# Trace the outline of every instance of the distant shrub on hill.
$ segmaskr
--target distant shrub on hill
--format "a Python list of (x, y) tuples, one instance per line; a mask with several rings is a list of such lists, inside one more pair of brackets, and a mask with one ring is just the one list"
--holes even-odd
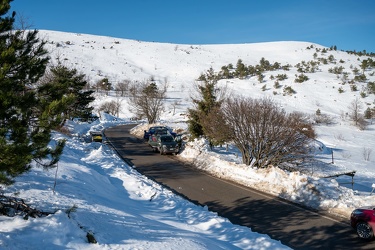
[(325, 65), (329, 64), (328, 63), (328, 59), (326, 58), (318, 58), (318, 61)]
[(305, 82), (306, 81), (310, 79), (305, 75), (303, 74), (299, 74), (301, 75), (296, 75), (296, 77), (294, 81), (294, 82), (299, 83)]
[(375, 82), (369, 82), (367, 83), (367, 87), (366, 89), (369, 94), (375, 94)]
[(328, 71), (329, 73), (338, 74), (342, 74), (344, 69), (344, 67), (342, 66), (336, 66), (332, 68), (329, 68)]
[(336, 60), (332, 54), (328, 57), (328, 61), (331, 63), (335, 63)]
[(362, 75), (356, 75), (354, 78), (355, 81), (362, 82), (366, 82), (367, 78), (365, 74), (360, 74)]
[(371, 119), (375, 117), (375, 108), (372, 108), (372, 109), (369, 107), (365, 110), (364, 115), (365, 119)]
[(229, 79), (234, 78), (245, 79), (246, 77), (257, 76), (258, 76), (267, 71), (272, 71), (281, 69), (287, 71), (289, 70), (291, 66), (289, 64), (285, 65), (281, 65), (280, 63), (276, 62), (272, 64), (267, 60), (265, 58), (261, 58), (261, 59), (257, 65), (247, 65), (243, 63), (242, 59), (238, 59), (237, 64), (236, 62), (236, 67), (233, 67), (233, 64), (231, 64), (225, 65), (221, 67), (221, 70), (217, 75), (219, 79)]
[(318, 69), (319, 71), (319, 62), (315, 61), (311, 61), (305, 62), (307, 61), (301, 61), (301, 62), (296, 64), (295, 67), (296, 67), (298, 72), (303, 73), (315, 73)]
[(288, 76), (285, 74), (279, 74), (276, 76), (277, 80), (282, 81), (288, 79)]
[(290, 86), (285, 86), (283, 90), (285, 96), (286, 95), (291, 95), (296, 94), (296, 91)]
[(281, 87), (280, 83), (278, 82), (280, 81), (275, 81), (274, 86), (275, 89), (277, 89)]
[(315, 114), (311, 117), (315, 124), (318, 124), (329, 125), (333, 124), (333, 118), (330, 116), (326, 114), (322, 114), (320, 110), (318, 109)]
[(375, 53), (371, 52), (372, 53), (367, 53), (366, 50), (361, 51), (357, 52), (354, 50), (355, 51), (346, 50), (348, 51), (344, 51), (349, 54), (353, 54), (359, 56), (366, 56), (375, 57)]
[(357, 86), (355, 84), (351, 84), (350, 87), (351, 91), (356, 92), (354, 91), (358, 91)]

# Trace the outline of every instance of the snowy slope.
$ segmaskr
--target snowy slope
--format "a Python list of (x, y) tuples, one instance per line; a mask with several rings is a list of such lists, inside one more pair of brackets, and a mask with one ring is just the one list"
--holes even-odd
[[(342, 79), (328, 72), (329, 68), (342, 65), (349, 74), (349, 79), (353, 78), (352, 68), (359, 67), (362, 58), (339, 51), (318, 52), (318, 57), (334, 56), (336, 64), (320, 65), (317, 73), (306, 73), (310, 80), (303, 83), (294, 83), (295, 74), (299, 74), (294, 66), (302, 61), (313, 61), (315, 52), (325, 47), (307, 42), (276, 42), (252, 44), (200, 45), (166, 44), (51, 31), (40, 31), (41, 37), (48, 40), (47, 48), (51, 51), (52, 63), (59, 61), (86, 74), (91, 84), (105, 77), (114, 85), (121, 80), (142, 81), (152, 78), (159, 82), (168, 84), (168, 96), (167, 111), (161, 116), (162, 122), (173, 127), (186, 128), (184, 113), (191, 104), (189, 98), (194, 89), (195, 79), (211, 67), (216, 71), (230, 63), (235, 65), (239, 58), (247, 65), (257, 65), (261, 58), (284, 65), (291, 64), (291, 71), (266, 72), (265, 82), (259, 83), (256, 78), (223, 80), (219, 83), (227, 86), (232, 93), (253, 97), (270, 96), (288, 111), (300, 111), (312, 115), (318, 110), (332, 117), (333, 124), (315, 126), (318, 136), (316, 144), (316, 163), (295, 173), (286, 173), (277, 168), (271, 168), (266, 171), (253, 169), (241, 164), (235, 148), (227, 152), (222, 148), (216, 148), (212, 151), (208, 150), (204, 141), (197, 141), (188, 145), (180, 157), (186, 160), (201, 158), (200, 167), (222, 178), (228, 178), (249, 186), (255, 187), (282, 197), (347, 217), (354, 207), (375, 204), (375, 196), (370, 195), (375, 178), (375, 125), (370, 123), (365, 131), (353, 126), (345, 114), (351, 102), (358, 97), (366, 84), (359, 83), (357, 92), (351, 91), (349, 84), (342, 85)], [(122, 162), (106, 146), (81, 142), (77, 136), (69, 139), (59, 166), (56, 194), (52, 192), (54, 173), (37, 170), (19, 178), (15, 185), (6, 189), (7, 194), (19, 193), (19, 196), (44, 209), (59, 209), (58, 213), (49, 218), (24, 221), (17, 218), (1, 218), (0, 233), (0, 244), (6, 249), (14, 249), (12, 244), (16, 241), (19, 247), (27, 247), (29, 241), (47, 249), (51, 246), (67, 246), (74, 249), (88, 248), (84, 236), (87, 231), (93, 231), (101, 245), (90, 247), (94, 249), (132, 249), (137, 247), (143, 249), (167, 248), (198, 249), (272, 249), (285, 247), (265, 236), (254, 234), (248, 229), (231, 225), (224, 219), (186, 202), (136, 173)], [(351, 181), (350, 177), (324, 179), (318, 177), (356, 170), (354, 190), (339, 183)], [(116, 124), (103, 118), (102, 122), (91, 128), (70, 124), (73, 133), (83, 135), (90, 129), (102, 129)], [(133, 115), (128, 111), (127, 98), (123, 98), (119, 123), (128, 122)], [(119, 99), (113, 92), (108, 95), (98, 94), (94, 106), (99, 107), (102, 102)], [(275, 90), (270, 75), (287, 74), (289, 79), (280, 82), (281, 88)], [(364, 108), (374, 107), (374, 94), (360, 100)], [(291, 86), (297, 93), (291, 96), (283, 94), (283, 86)], [(70, 220), (63, 211), (77, 205)], [(37, 232), (44, 233), (43, 241), (32, 240)], [(370, 81), (375, 81), (372, 68), (365, 73)], [(363, 152), (368, 149), (373, 151), (368, 161), (364, 159)], [(172, 101), (180, 101), (175, 113), (172, 112)], [(331, 164), (331, 151), (334, 151), (334, 164)], [(62, 230), (63, 237), (51, 229)], [(133, 133), (144, 130), (141, 124)], [(344, 88), (344, 93), (337, 92), (339, 87)], [(266, 91), (261, 90), (266, 84)]]
[[(219, 83), (226, 86), (232, 94), (239, 94), (252, 97), (258, 97), (269, 96), (277, 102), (288, 111), (300, 111), (312, 116), (319, 109), (322, 113), (331, 117), (333, 124), (328, 126), (320, 125), (315, 127), (318, 134), (318, 140), (327, 148), (327, 152), (322, 152), (325, 158), (325, 162), (330, 162), (330, 152), (334, 151), (336, 172), (356, 170), (358, 177), (363, 177), (365, 190), (370, 191), (375, 178), (374, 174), (375, 170), (374, 163), (375, 151), (369, 161), (364, 161), (363, 151), (367, 149), (374, 149), (375, 135), (373, 131), (374, 125), (370, 123), (366, 130), (360, 130), (351, 124), (347, 115), (351, 102), (358, 97), (362, 105), (362, 113), (367, 107), (374, 108), (374, 95), (370, 95), (364, 98), (360, 97), (360, 92), (365, 89), (367, 83), (356, 83), (358, 91), (351, 91), (350, 84), (343, 84), (343, 77), (327, 72), (331, 68), (342, 66), (347, 73), (349, 80), (354, 78), (353, 69), (360, 69), (360, 62), (366, 58), (340, 51), (334, 51), (320, 52), (325, 48), (319, 45), (306, 42), (277, 42), (246, 44), (205, 45), (188, 45), (156, 43), (79, 34), (48, 31), (41, 31), (41, 36), (50, 41), (48, 48), (54, 53), (52, 58), (55, 62), (58, 57), (64, 64), (76, 68), (87, 76), (92, 84), (106, 76), (113, 85), (122, 80), (143, 81), (153, 78), (161, 83), (168, 83), (168, 97), (167, 112), (162, 116), (162, 120), (173, 122), (184, 120), (180, 114), (185, 112), (191, 104), (189, 97), (194, 93), (195, 80), (203, 73), (211, 67), (218, 72), (222, 66), (230, 64), (235, 65), (238, 59), (242, 60), (245, 65), (254, 65), (259, 64), (259, 59), (264, 58), (272, 63), (278, 62), (282, 65), (292, 65), (289, 71), (266, 72), (264, 82), (259, 83), (255, 76), (244, 80), (235, 79), (223, 80)], [(306, 73), (310, 80), (302, 83), (294, 83), (295, 75), (300, 74), (294, 66), (298, 63), (313, 61), (315, 52), (318, 58), (334, 57), (334, 62), (326, 64), (320, 64), (317, 73)], [(279, 74), (286, 74), (289, 78), (280, 82), (281, 88), (276, 89), (270, 77)], [(128, 111), (126, 98), (119, 117), (129, 118), (133, 115)], [(113, 93), (112, 96), (98, 96), (96, 106), (105, 101), (116, 99)], [(284, 95), (283, 87), (290, 86), (297, 92), (292, 96)], [(365, 72), (369, 82), (375, 80), (374, 68)], [(177, 99), (180, 103), (175, 114), (171, 111), (172, 105)], [(344, 93), (339, 93), (338, 88), (343, 88)], [(261, 90), (266, 84), (266, 91)]]
[[(252, 232), (246, 227), (234, 226), (228, 220), (191, 203), (141, 175), (124, 163), (107, 145), (96, 142), (87, 144), (78, 134), (84, 135), (91, 129), (97, 129), (120, 124), (127, 121), (108, 122), (104, 118), (101, 123), (97, 122), (93, 125), (69, 123), (68, 127), (76, 136), (72, 138), (58, 134), (54, 134), (54, 139), (65, 138), (67, 143), (57, 169), (46, 171), (37, 168), (18, 178), (16, 184), (6, 189), (6, 195), (17, 195), (33, 206), (47, 212), (56, 212), (46, 217), (23, 219), (19, 216), (13, 217), (0, 216), (0, 249), (144, 249), (288, 249), (288, 248), (264, 235)], [(93, 234), (98, 244), (88, 244), (86, 236), (87, 232)], [(54, 187), (56, 173), (56, 187)]]

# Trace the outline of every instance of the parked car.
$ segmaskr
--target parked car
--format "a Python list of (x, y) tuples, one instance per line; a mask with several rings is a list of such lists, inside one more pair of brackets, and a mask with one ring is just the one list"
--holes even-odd
[(101, 131), (90, 131), (90, 134), (93, 142), (102, 142), (103, 140), (103, 135)]
[(176, 136), (176, 133), (173, 132), (172, 129), (169, 128), (164, 126), (152, 126), (154, 127), (150, 127), (148, 131), (146, 130), (144, 130), (144, 138), (145, 140), (149, 140), (149, 137), (154, 134), (156, 133), (161, 134), (168, 134), (168, 133), (174, 137)]
[(177, 154), (179, 151), (179, 145), (178, 143), (172, 135), (167, 134), (159, 135), (154, 135), (156, 134), (149, 136), (149, 139), (148, 143), (152, 148), (155, 151), (159, 151), (161, 155), (162, 154), (165, 154), (170, 153)]
[(374, 238), (375, 230), (375, 206), (371, 207), (364, 207), (356, 209), (351, 213), (351, 225), (356, 231), (359, 237), (363, 239), (370, 240)]

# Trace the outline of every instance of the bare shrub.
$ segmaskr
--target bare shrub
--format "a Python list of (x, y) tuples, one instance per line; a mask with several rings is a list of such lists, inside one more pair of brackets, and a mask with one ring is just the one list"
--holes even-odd
[(353, 156), (348, 152), (345, 152), (341, 154), (343, 158), (348, 159), (349, 159)]
[(372, 149), (370, 148), (363, 148), (363, 152), (361, 153), (363, 153), (363, 157), (365, 161), (370, 161), (370, 157), (372, 152)]
[(334, 123), (333, 120), (334, 119), (330, 116), (329, 115), (320, 113), (321, 114), (316, 114), (312, 116), (312, 118), (314, 122), (314, 123), (319, 124), (330, 125)]
[(304, 122), (300, 113), (287, 114), (284, 110), (280, 108), (270, 99), (255, 99), (239, 97), (232, 97), (224, 103), (221, 110), (221, 114), (226, 125), (229, 130), (225, 134), (232, 139), (235, 144), (242, 154), (242, 159), (244, 164), (251, 165), (260, 168), (264, 168), (270, 165), (278, 165), (284, 163), (299, 161), (307, 157), (308, 153), (307, 142), (315, 135), (310, 124)]
[(334, 137), (335, 139), (341, 141), (345, 141), (345, 139), (343, 135), (344, 134), (339, 133), (341, 134), (335, 134)]
[(118, 82), (115, 87), (115, 91), (120, 94), (121, 97), (123, 97), (127, 94), (128, 94), (129, 87), (130, 83), (130, 80), (125, 80)]
[(129, 92), (130, 96), (129, 99), (130, 108), (136, 115), (136, 116), (141, 118), (145, 117), (148, 121), (148, 123), (155, 123), (159, 118), (161, 114), (164, 110), (164, 103), (166, 98), (167, 84), (165, 84), (160, 88), (153, 82), (135, 82), (129, 85)]
[(100, 112), (104, 112), (110, 114), (114, 116), (118, 116), (119, 114), (119, 110), (121, 105), (119, 101), (110, 101), (108, 102), (102, 103), (98, 110)]
[(355, 98), (357, 99), (353, 100), (348, 108), (349, 108), (349, 112), (348, 113), (350, 120), (354, 122), (355, 126), (362, 130), (366, 129), (367, 124), (362, 113), (361, 114), (362, 104), (359, 99), (360, 98)]

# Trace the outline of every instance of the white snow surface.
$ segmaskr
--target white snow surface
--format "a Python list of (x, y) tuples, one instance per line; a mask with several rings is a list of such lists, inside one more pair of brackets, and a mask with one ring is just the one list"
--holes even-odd
[[(113, 116), (108, 122), (105, 117), (93, 124), (81, 124), (70, 122), (66, 125), (74, 136), (65, 136), (55, 132), (53, 139), (67, 139), (66, 147), (57, 168), (48, 171), (37, 168), (19, 177), (14, 185), (5, 189), (5, 195), (21, 197), (33, 207), (46, 212), (56, 212), (46, 217), (24, 219), (20, 216), (10, 217), (0, 216), (0, 249), (6, 249), (187, 249), (290, 249), (266, 235), (259, 234), (246, 227), (238, 226), (210, 211), (206, 207), (198, 206), (174, 194), (174, 193), (140, 174), (135, 170), (124, 163), (122, 159), (106, 144), (95, 142), (87, 142), (84, 138), (90, 130), (97, 130), (130, 122), (122, 119), (113, 122)], [(89, 244), (86, 236), (87, 232), (93, 234), (98, 244)]]
[[(334, 56), (335, 63), (321, 64), (317, 73), (305, 73), (309, 78), (308, 82), (294, 83), (295, 74), (299, 74), (294, 66), (302, 61), (311, 61), (316, 48), (323, 49), (320, 45), (307, 42), (278, 42), (234, 45), (188, 45), (155, 43), (105, 37), (42, 30), (39, 35), (50, 42), (46, 46), (51, 52), (51, 59), (55, 63), (59, 60), (69, 67), (74, 67), (86, 75), (92, 84), (105, 77), (114, 85), (122, 80), (143, 81), (153, 78), (158, 84), (168, 83), (166, 111), (162, 114), (160, 122), (177, 130), (186, 130), (186, 109), (191, 106), (190, 96), (194, 93), (195, 79), (211, 67), (218, 72), (222, 66), (232, 63), (234, 67), (239, 58), (247, 65), (256, 65), (263, 56), (268, 61), (292, 65), (290, 71), (266, 72), (265, 82), (259, 83), (256, 78), (223, 80), (219, 83), (226, 86), (231, 93), (255, 98), (269, 96), (287, 111), (298, 111), (312, 115), (319, 109), (322, 113), (331, 117), (332, 125), (318, 124), (314, 127), (317, 133), (313, 162), (298, 167), (298, 171), (289, 172), (274, 166), (264, 169), (257, 169), (241, 164), (241, 156), (234, 146), (209, 148), (203, 139), (189, 142), (178, 157), (182, 160), (194, 162), (197, 167), (218, 177), (234, 181), (316, 209), (320, 209), (347, 219), (354, 208), (375, 205), (375, 194), (371, 194), (375, 180), (375, 125), (370, 120), (366, 130), (360, 130), (351, 123), (346, 114), (352, 101), (358, 97), (364, 108), (374, 107), (374, 95), (361, 98), (359, 93), (366, 87), (366, 83), (357, 83), (358, 91), (351, 91), (349, 84), (342, 84), (343, 80), (327, 70), (341, 65), (349, 75), (349, 79), (353, 78), (352, 68), (359, 67), (361, 61), (366, 58), (339, 51), (318, 52), (318, 57)], [(114, 100), (122, 102), (120, 113), (116, 119), (106, 114), (100, 114), (101, 119), (91, 124), (70, 122), (66, 125), (72, 135), (53, 133), (53, 141), (63, 137), (68, 141), (57, 168), (46, 171), (35, 167), (30, 172), (18, 177), (14, 185), (2, 188), (3, 194), (20, 197), (36, 208), (57, 213), (42, 218), (0, 217), (0, 249), (287, 249), (287, 247), (265, 235), (253, 232), (248, 228), (235, 225), (202, 207), (192, 204), (138, 173), (119, 158), (108, 145), (84, 140), (91, 130), (102, 130), (109, 127), (129, 123), (134, 114), (129, 111), (126, 97), (119, 97), (113, 92), (97, 94), (94, 105), (97, 109), (103, 102)], [(297, 93), (291, 96), (283, 95), (282, 88), (276, 89), (270, 75), (287, 74), (289, 79), (279, 82), (283, 86), (291, 86)], [(353, 187), (351, 177), (345, 175), (335, 178), (322, 178), (329, 176), (356, 170)], [(140, 136), (149, 125), (142, 121), (132, 132)], [(98, 244), (89, 244), (86, 238), (88, 231), (94, 235)], [(374, 69), (365, 71), (368, 81), (375, 81)], [(344, 89), (343, 93), (338, 92), (339, 87)], [(367, 151), (369, 157), (363, 157)]]

